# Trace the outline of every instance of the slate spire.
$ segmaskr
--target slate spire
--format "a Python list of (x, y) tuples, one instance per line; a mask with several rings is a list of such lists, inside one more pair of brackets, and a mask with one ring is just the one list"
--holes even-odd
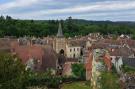
[(63, 34), (62, 29), (61, 22), (59, 22), (58, 33), (57, 32), (57, 37), (63, 37)]

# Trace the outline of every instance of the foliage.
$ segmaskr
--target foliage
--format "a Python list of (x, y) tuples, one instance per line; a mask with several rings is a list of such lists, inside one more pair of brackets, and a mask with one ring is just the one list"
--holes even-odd
[(46, 87), (55, 88), (59, 88), (59, 86), (62, 80), (61, 77), (51, 76), (53, 77), (50, 77), (46, 85), (48, 86)]
[(71, 82), (79, 81), (80, 80), (74, 77), (70, 77), (62, 76), (64, 77), (60, 76), (57, 76), (49, 74), (51, 73), (45, 72), (43, 73), (33, 73), (29, 74), (29, 78), (28, 78), (26, 83), (25, 81), (25, 83), (27, 87), (36, 86), (47, 86), (49, 88), (59, 88), (62, 83)]
[(120, 89), (120, 86), (118, 76), (116, 73), (107, 72), (103, 72), (101, 75), (101, 77), (100, 81), (99, 81), (101, 85), (101, 89)]
[(91, 89), (90, 86), (85, 84), (87, 82), (83, 81), (85, 82), (75, 82), (68, 84), (64, 84), (62, 85), (62, 89)]
[[(134, 39), (135, 37), (134, 38), (135, 28), (135, 23), (133, 22), (120, 22), (102, 21), (91, 21), (75, 19), (72, 19), (72, 17), (69, 17), (69, 18), (65, 20), (61, 20), (62, 26), (64, 30), (64, 35), (67, 37), (71, 36), (72, 37), (76, 35), (86, 35), (90, 33), (96, 32), (100, 32), (102, 34), (106, 34), (104, 35), (111, 34), (117, 34), (115, 35), (122, 34), (132, 34)], [(34, 36), (39, 37), (51, 35), (56, 35), (58, 27), (58, 20), (22, 20), (14, 19), (9, 16), (6, 17), (2, 16), (0, 18), (0, 37), (7, 36), (18, 36), (16, 37), (25, 36)]]
[(72, 72), (74, 76), (80, 79), (84, 79), (85, 81), (86, 75), (86, 70), (84, 66), (84, 64), (72, 64)]
[[(1, 70), (0, 70), (0, 89), (25, 89), (26, 87), (29, 87), (29, 86), (47, 86), (47, 87), (51, 87), (51, 88), (58, 88), (60, 84), (64, 82), (64, 83), (69, 81), (74, 81), (75, 82), (75, 81), (78, 81), (78, 79), (85, 79), (85, 69), (83, 64), (74, 64), (72, 65), (72, 69), (73, 71), (72, 71), (75, 77), (60, 77), (60, 76), (51, 75), (50, 71), (44, 73), (35, 73), (31, 71), (25, 71), (25, 69), (24, 66), (21, 63), (21, 61), (17, 58), (10, 55), (10, 54), (0, 54), (0, 68)], [(85, 82), (84, 86), (81, 86), (77, 84), (74, 84), (74, 86), (73, 86), (75, 89), (83, 89), (83, 88), (87, 89), (88, 87), (90, 87), (90, 86), (88, 86)], [(106, 81), (103, 81), (103, 82), (107, 82), (107, 80), (109, 78), (109, 79), (112, 79), (112, 82), (110, 84), (112, 84), (112, 82), (114, 82), (113, 77), (115, 80), (116, 76), (111, 76), (106, 74), (105, 76), (103, 76), (103, 79), (105, 76), (108, 76), (108, 78), (105, 78), (106, 79)], [(108, 89), (112, 89), (112, 88), (108, 88)], [(118, 88), (114, 88), (114, 89), (118, 89)], [(77, 87), (75, 88), (75, 86)], [(109, 84), (109, 83), (106, 83)], [(80, 87), (80, 88), (79, 88)], [(72, 89), (72, 88), (71, 88)]]
[(117, 73), (117, 71), (114, 65), (112, 65), (112, 71), (113, 73)]
[(29, 76), (27, 82), (25, 82), (25, 83), (27, 87), (32, 86), (46, 86), (50, 88), (50, 87), (53, 88), (58, 88), (62, 80), (62, 77), (51, 75), (50, 73), (46, 72), (44, 73), (33, 73), (29, 74)]
[(24, 87), (23, 83), (25, 80), (25, 72), (24, 67), (21, 63), (19, 59), (15, 58), (9, 54), (1, 53), (0, 56), (0, 89), (24, 89)]
[(86, 81), (85, 84), (86, 85), (91, 87), (91, 81), (89, 80), (90, 81)]
[(128, 73), (135, 73), (135, 68), (125, 65), (122, 66), (123, 72)]

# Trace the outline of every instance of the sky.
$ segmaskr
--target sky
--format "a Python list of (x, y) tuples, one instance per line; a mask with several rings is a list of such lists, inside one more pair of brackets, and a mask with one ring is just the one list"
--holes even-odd
[(8, 15), (14, 18), (19, 19), (30, 19), (39, 20), (58, 19), (65, 19), (69, 17), (70, 16), (72, 16), (72, 18), (77, 19), (95, 20), (99, 21), (103, 20), (120, 21), (135, 21), (135, 0), (0, 0), (0, 14), (5, 16)]

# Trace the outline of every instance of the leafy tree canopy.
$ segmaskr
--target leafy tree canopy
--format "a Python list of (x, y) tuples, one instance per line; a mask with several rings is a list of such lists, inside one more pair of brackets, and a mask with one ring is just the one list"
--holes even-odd
[(85, 79), (86, 77), (85, 78), (86, 74), (86, 70), (83, 64), (73, 64), (72, 67), (72, 72), (74, 76), (81, 79)]
[[(86, 35), (90, 33), (96, 32), (100, 32), (102, 34), (117, 34), (115, 35), (122, 34), (132, 34), (134, 39), (135, 27), (135, 22), (120, 22), (102, 21), (92, 21), (76, 19), (72, 19), (72, 17), (69, 17), (69, 18), (65, 20), (61, 20), (62, 25), (64, 34), (67, 37), (71, 36), (72, 37), (76, 35)], [(9, 16), (3, 17), (5, 16), (0, 16), (0, 37), (7, 36), (18, 36), (16, 37), (25, 36), (32, 36), (41, 37), (51, 35), (55, 35), (57, 34), (58, 24), (58, 20), (23, 20), (13, 19), (13, 18)]]
[(22, 89), (23, 85), (24, 75), (25, 72), (24, 67), (21, 63), (19, 59), (15, 58), (12, 56), (8, 54), (0, 53), (0, 89)]

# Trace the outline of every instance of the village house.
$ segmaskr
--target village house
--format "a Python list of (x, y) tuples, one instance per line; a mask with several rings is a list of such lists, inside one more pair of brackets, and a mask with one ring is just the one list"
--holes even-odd
[(112, 67), (111, 59), (108, 52), (106, 50), (102, 49), (94, 49), (89, 52), (89, 56), (87, 60), (86, 67), (86, 80), (91, 80), (91, 84), (94, 89), (96, 89), (100, 88), (100, 84), (98, 83), (99, 79), (99, 77), (102, 71), (111, 71)]
[[(99, 69), (102, 70), (101, 64), (102, 65), (101, 63), (104, 62), (105, 65), (104, 65), (108, 71), (110, 71), (112, 67), (111, 58), (109, 54), (106, 50), (102, 49), (94, 49), (90, 51), (89, 54), (88, 59), (87, 57), (86, 68), (86, 78), (87, 80), (91, 80), (92, 76), (92, 73), (95, 73), (93, 72)], [(98, 62), (103, 61), (100, 63)], [(92, 69), (95, 68), (96, 67), (96, 69)]]
[(122, 88), (125, 89), (135, 89), (135, 73), (125, 73), (124, 75), (120, 77), (121, 85)]
[(0, 52), (6, 52), (10, 53), (10, 46), (12, 45), (10, 45), (12, 41), (16, 40), (16, 38), (15, 38), (3, 37), (5, 38), (0, 38)]
[(75, 42), (70, 42), (70, 43), (66, 45), (66, 53), (68, 58), (79, 58), (81, 55), (81, 46), (79, 45)]
[(26, 65), (26, 69), (30, 69), (29, 68), (35, 71), (46, 71), (47, 69), (51, 69), (56, 70), (58, 65), (58, 58), (56, 52), (52, 49), (53, 48), (47, 45), (45, 46), (38, 45), (34, 45), (30, 44), (26, 45), (20, 45), (20, 43), (16, 41), (14, 42), (12, 42), (11, 47), (11, 52), (13, 55), (17, 55), (21, 60), (24, 65)]

